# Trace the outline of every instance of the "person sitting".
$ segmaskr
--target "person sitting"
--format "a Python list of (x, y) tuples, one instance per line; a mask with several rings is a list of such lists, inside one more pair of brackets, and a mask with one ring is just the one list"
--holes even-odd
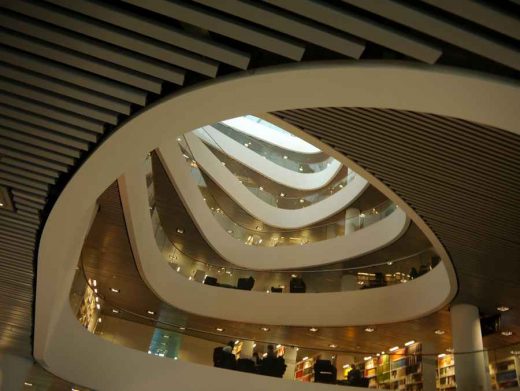
[(260, 368), (260, 373), (267, 376), (276, 377), (282, 377), (285, 372), (286, 368), (285, 361), (282, 357), (277, 357), (274, 351), (274, 345), (268, 345), (267, 350), (267, 356), (262, 360)]
[(362, 386), (363, 377), (362, 376), (361, 371), (357, 368), (355, 364), (351, 364), (351, 369), (348, 373), (347, 378), (348, 384), (352, 386)]

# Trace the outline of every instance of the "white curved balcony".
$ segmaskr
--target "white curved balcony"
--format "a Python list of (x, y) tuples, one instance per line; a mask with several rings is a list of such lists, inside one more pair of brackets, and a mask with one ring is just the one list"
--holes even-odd
[(245, 166), (253, 170), (275, 182), (285, 186), (300, 190), (307, 191), (321, 189), (332, 181), (342, 167), (341, 163), (335, 159), (330, 162), (325, 169), (312, 173), (303, 173), (292, 170), (279, 165), (267, 159), (224, 134), (220, 132), (212, 126), (205, 126), (194, 131), (197, 136), (206, 143), (220, 149), (230, 157), (236, 160)]
[[(367, 181), (359, 175), (355, 176), (353, 180), (340, 190), (323, 200), (306, 207), (296, 210), (282, 209), (265, 202), (248, 190), (234, 174), (230, 172), (195, 134), (186, 134), (185, 138), (190, 150), (198, 164), (210, 178), (239, 205), (251, 215), (268, 225), (279, 228), (288, 229), (302, 228), (326, 219), (354, 202), (364, 191), (369, 185)], [(180, 149), (175, 145), (165, 144), (161, 149), (164, 154), (174, 154), (178, 157), (181, 156)], [(174, 174), (178, 170), (173, 170)]]
[(321, 150), (309, 143), (293, 135), (285, 130), (257, 117), (249, 116), (244, 116), (221, 121), (226, 125), (241, 132), (268, 143), (287, 150), (304, 154), (313, 154), (320, 153)]
[[(302, 246), (283, 246), (271, 247), (251, 246), (239, 240), (234, 239), (213, 215), (191, 174), (190, 170), (175, 140), (171, 140), (166, 142), (157, 150), (169, 178), (173, 184), (199, 230), (206, 240), (224, 259), (236, 265), (255, 270), (292, 269), (316, 266), (332, 263), (361, 256), (387, 246), (401, 237), (406, 231), (410, 222), (406, 215), (401, 209), (397, 209), (384, 218), (366, 227), (350, 233), (346, 236), (337, 236), (331, 239), (308, 243)], [(147, 194), (145, 180), (146, 172), (144, 164), (128, 171), (125, 175), (128, 181), (133, 180), (134, 191), (139, 191)], [(138, 207), (148, 210), (148, 202), (146, 198)]]
[[(173, 306), (200, 315), (246, 322), (278, 325), (309, 326), (313, 325), (336, 326), (389, 323), (422, 316), (432, 311), (445, 301), (450, 288), (443, 262), (420, 279), (379, 289), (302, 294), (268, 294), (264, 292), (227, 289), (196, 283), (178, 273), (169, 265), (157, 244), (148, 206), (148, 195), (145, 178), (146, 171), (144, 163), (125, 174), (119, 181), (119, 185), (127, 229), (135, 259), (142, 277), (151, 289), (163, 300)], [(226, 241), (239, 243), (241, 247), (233, 247), (233, 262), (239, 259), (251, 269), (273, 269), (274, 263), (264, 261), (283, 249), (285, 254), (298, 257), (278, 263), (278, 268), (301, 265), (302, 260), (315, 264), (320, 256), (336, 253), (344, 258), (351, 246), (363, 241), (368, 244), (374, 240), (373, 234), (368, 234), (365, 239), (340, 238), (343, 242), (334, 239), (302, 246), (288, 246), (272, 248), (247, 246), (229, 237)], [(390, 303), (401, 302), (411, 294), (418, 299), (401, 306), (398, 312)], [(398, 209), (390, 216), (380, 222), (389, 221), (393, 215), (400, 221), (405, 214)], [(207, 240), (216, 249), (222, 243), (206, 236)], [(302, 304), (302, 299), (305, 304), (306, 311), (289, 311)], [(256, 308), (256, 311), (243, 311), (244, 308)], [(381, 307), (393, 309), (387, 312), (381, 311)], [(359, 311), (361, 305), (368, 310)], [(306, 254), (312, 254), (312, 258), (306, 258)], [(218, 229), (213, 225), (209, 230)], [(377, 223), (365, 229), (377, 226)], [(205, 236), (212, 232), (205, 231)]]

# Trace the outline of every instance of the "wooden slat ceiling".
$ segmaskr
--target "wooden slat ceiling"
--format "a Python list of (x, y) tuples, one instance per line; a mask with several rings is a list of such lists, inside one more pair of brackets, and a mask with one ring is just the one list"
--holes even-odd
[(475, 303), (485, 314), (495, 313), (497, 305), (505, 305), (517, 309), (504, 314), (504, 327), (520, 326), (520, 238), (518, 234), (520, 223), (520, 182), (520, 136), (509, 132), (457, 119), (421, 113), (381, 109), (339, 108), (316, 108), (277, 112), (278, 116), (322, 140), (358, 163), (381, 180), (408, 203), (427, 223), (446, 247), (453, 261), (459, 281), (459, 292), (454, 302)]
[[(47, 1), (3, 0), (0, 4), (0, 186), (8, 189), (14, 208), (0, 210), (0, 275), (2, 279), (0, 286), (0, 349), (30, 355), (34, 270), (34, 250), (43, 220), (63, 186), (83, 160), (119, 123), (162, 96), (202, 81), (239, 71), (288, 62), (337, 59), (386, 59), (449, 65), (479, 70), (518, 79), (519, 69), (517, 25), (518, 4), (506, 1), (476, 7), (464, 2), (454, 8), (432, 0), (420, 2), (384, 2), (391, 4), (383, 7), (377, 2), (338, 1), (333, 3), (318, 0), (258, 1), (240, 0), (232, 2), (175, 0), (125, 1), (51, 0)], [(440, 34), (448, 24), (451, 34)]]

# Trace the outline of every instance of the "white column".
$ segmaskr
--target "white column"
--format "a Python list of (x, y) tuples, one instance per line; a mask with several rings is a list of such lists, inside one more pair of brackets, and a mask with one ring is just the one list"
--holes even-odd
[(341, 278), (341, 291), (347, 291), (358, 290), (360, 286), (357, 283), (357, 277), (356, 275), (348, 274), (344, 274)]
[(422, 375), (423, 391), (436, 391), (436, 382), (437, 360), (437, 356), (433, 344), (428, 341), (422, 343), (422, 350), (423, 354), (422, 359)]
[(19, 390), (23, 388), (24, 382), (27, 378), (29, 371), (33, 364), (31, 360), (21, 357), (8, 354), (0, 354), (0, 391), (4, 391)]
[(353, 208), (348, 208), (345, 213), (345, 236), (346, 236), (355, 231), (359, 228), (359, 217), (360, 213), (359, 209)]
[(284, 356), (285, 364), (287, 365), (286, 370), (283, 377), (285, 379), (294, 380), (296, 363), (297, 355), (297, 348), (290, 347), (286, 347), (285, 350)]
[[(489, 381), (489, 377), (486, 372), (490, 370), (483, 350), (483, 346), (478, 307), (467, 304), (458, 304), (450, 307), (453, 345), (455, 356), (455, 375), (457, 386), (457, 391), (487, 391), (491, 389)], [(464, 352), (476, 352), (474, 353), (464, 354)]]

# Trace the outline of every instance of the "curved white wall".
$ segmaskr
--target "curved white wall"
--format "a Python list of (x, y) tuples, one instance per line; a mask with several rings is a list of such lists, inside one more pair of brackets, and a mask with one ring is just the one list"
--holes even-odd
[[(255, 195), (244, 186), (234, 174), (230, 172), (195, 134), (186, 134), (185, 138), (195, 159), (204, 172), (210, 176), (213, 181), (239, 205), (251, 215), (268, 225), (279, 228), (290, 229), (302, 228), (326, 219), (349, 205), (357, 199), (370, 184), (359, 174), (345, 187), (323, 200), (300, 209), (283, 209), (270, 205)], [(181, 155), (180, 149), (174, 144), (168, 143), (161, 147), (162, 155), (171, 154)], [(178, 170), (177, 166), (171, 166), (176, 168), (170, 171), (175, 179)]]
[[(48, 370), (71, 381), (102, 390), (122, 390), (164, 389), (165, 382), (170, 390), (175, 383), (187, 391), (207, 389), (206, 379), (217, 385), (221, 376), (211, 371), (205, 376), (190, 376), (191, 372), (172, 370), (168, 362), (155, 358), (149, 368), (127, 348), (121, 351), (89, 334), (82, 329), (71, 314), (68, 301), (72, 277), (76, 269), (79, 253), (73, 245), (80, 249), (87, 227), (82, 227), (91, 216), (97, 197), (115, 180), (164, 141), (205, 125), (248, 113), (273, 111), (306, 107), (373, 107), (419, 111), (465, 119), (496, 127), (519, 134), (520, 88), (508, 80), (494, 78), (478, 73), (422, 65), (337, 62), (334, 63), (293, 64), (211, 81), (167, 98), (128, 121), (95, 150), (68, 182), (55, 203), (46, 221), (39, 243), (34, 344), (34, 356)], [(442, 258), (451, 286), (445, 304), (453, 298), (457, 288), (456, 277), (447, 252), (430, 228), (408, 205), (376, 178), (361, 167), (322, 143), (313, 141), (321, 149), (369, 180), (375, 187), (400, 206), (424, 232)], [(250, 377), (243, 377), (250, 390), (276, 389), (278, 383), (249, 382)], [(309, 384), (308, 389), (318, 389), (323, 385)], [(225, 377), (226, 391), (233, 380)], [(492, 110), (481, 110), (492, 102)], [(149, 369), (146, 374), (134, 368)], [(312, 139), (301, 132), (298, 137)], [(231, 376), (249, 376), (234, 372)], [(179, 369), (186, 369), (179, 361)], [(293, 387), (307, 387), (296, 383)], [(292, 388), (294, 383), (283, 383)], [(255, 99), (242, 99), (254, 95)]]
[[(410, 221), (402, 210), (398, 209), (385, 218), (364, 228), (345, 236), (340, 236), (326, 240), (308, 243), (302, 246), (298, 245), (269, 247), (259, 246), (250, 246), (230, 236), (215, 218), (205, 201), (197, 185), (193, 179), (175, 140), (167, 140), (157, 151), (167, 174), (199, 230), (209, 244), (226, 260), (236, 265), (255, 270), (294, 269), (316, 266), (354, 258), (377, 250), (387, 246), (395, 241), (405, 233)], [(135, 165), (133, 169), (126, 172), (125, 177), (128, 183), (132, 183), (131, 188), (132, 194), (146, 195), (146, 189), (144, 165)], [(136, 199), (139, 203), (138, 207), (148, 210), (148, 200), (141, 197)], [(351, 184), (355, 184), (356, 178)]]
[[(147, 203), (147, 193), (143, 170), (139, 173), (134, 169), (134, 173), (127, 173), (119, 180), (119, 184), (126, 224), (134, 256), (142, 277), (152, 291), (164, 301), (175, 307), (200, 315), (243, 322), (274, 325), (309, 326), (337, 326), (391, 323), (421, 317), (439, 308), (445, 303), (450, 291), (450, 283), (446, 268), (442, 263), (432, 271), (418, 279), (406, 283), (382, 288), (339, 292), (292, 294), (268, 294), (264, 292), (220, 288), (194, 282), (174, 271), (158, 248)], [(262, 262), (264, 252), (250, 246), (243, 246), (251, 250), (247, 259), (251, 264)], [(322, 252), (333, 252), (336, 246), (331, 243), (329, 249), (323, 248)], [(293, 310), (305, 306), (305, 311)], [(311, 246), (292, 246), (298, 249)], [(255, 308), (255, 311), (246, 311), (247, 308)], [(271, 252), (275, 252), (278, 248), (270, 248)], [(405, 299), (414, 296), (414, 301)], [(401, 303), (397, 308), (392, 303)], [(304, 251), (314, 253), (308, 248)]]
[(303, 173), (291, 170), (275, 163), (267, 159), (224, 134), (211, 126), (205, 126), (194, 131), (197, 136), (205, 142), (221, 150), (233, 159), (275, 182), (296, 189), (305, 191), (321, 189), (332, 181), (342, 166), (339, 161), (333, 160), (329, 165), (319, 172), (311, 173)]
[(235, 117), (237, 118), (228, 119), (221, 122), (234, 129), (258, 139), (287, 150), (305, 154), (312, 154), (319, 153), (322, 151), (310, 143), (290, 134), (287, 131), (281, 132), (264, 125), (258, 123), (244, 117)]

